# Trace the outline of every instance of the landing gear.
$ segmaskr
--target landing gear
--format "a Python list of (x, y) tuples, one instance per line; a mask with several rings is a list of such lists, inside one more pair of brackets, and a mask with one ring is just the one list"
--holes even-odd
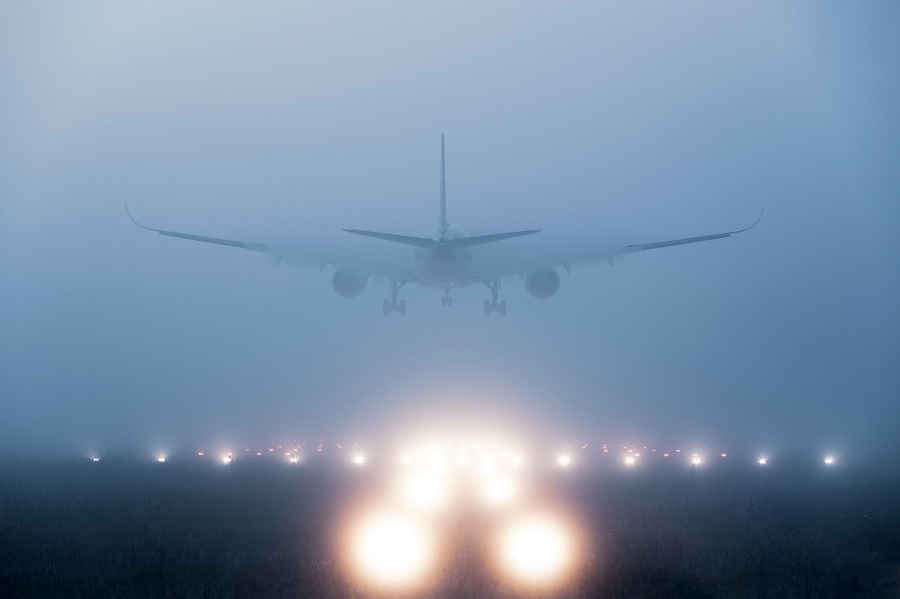
[(449, 289), (445, 289), (445, 296), (442, 300), (442, 306), (448, 307), (452, 307), (452, 297), (450, 297), (450, 291)]
[(498, 301), (500, 284), (498, 279), (490, 283), (486, 282), (483, 283), (491, 290), (492, 296), (492, 300), (484, 300), (484, 313), (486, 317), (493, 312), (498, 312), (502, 316), (506, 316), (506, 300)]
[(383, 304), (383, 312), (385, 316), (389, 315), (392, 311), (397, 311), (401, 316), (405, 316), (406, 312), (406, 304), (405, 300), (398, 300), (397, 298), (399, 291), (406, 283), (406, 281), (396, 282), (398, 281), (393, 281), (391, 291), (391, 300), (384, 299)]

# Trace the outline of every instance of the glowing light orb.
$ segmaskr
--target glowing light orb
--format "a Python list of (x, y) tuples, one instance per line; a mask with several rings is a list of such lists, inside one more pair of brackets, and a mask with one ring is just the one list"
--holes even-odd
[(296, 456), (292, 456), (288, 459), (291, 464), (295, 464), (299, 462), (299, 458)]
[(365, 455), (358, 453), (353, 456), (352, 460), (353, 464), (357, 466), (362, 466), (366, 464), (367, 459)]
[(422, 579), (431, 563), (433, 548), (426, 532), (410, 520), (396, 514), (385, 513), (374, 515), (364, 521), (354, 536), (351, 551), (351, 557), (360, 575), (368, 581), (383, 586), (401, 587), (414, 584)]
[(552, 519), (541, 516), (537, 516), (520, 521), (511, 527), (501, 539), (500, 550), (501, 563), (512, 577), (518, 581), (534, 584), (548, 584), (559, 580), (571, 563), (572, 557), (572, 545), (571, 540), (563, 527)]
[(831, 465), (833, 464), (835, 460), (833, 456), (826, 456), (824, 460), (824, 463), (827, 465)]
[(698, 456), (694, 456), (691, 460), (692, 465), (697, 466), (701, 464), (702, 463), (702, 459)]
[(485, 497), (490, 503), (497, 504), (503, 504), (508, 503), (514, 499), (515, 495), (515, 487), (511, 481), (507, 479), (500, 478), (489, 481), (485, 488)]
[(403, 494), (408, 503), (416, 507), (426, 509), (433, 509), (439, 506), (443, 503), (445, 496), (445, 491), (443, 485), (434, 476), (421, 475), (413, 477), (406, 481), (403, 488)]
[(568, 468), (571, 464), (571, 457), (567, 454), (563, 454), (558, 457), (557, 462), (560, 467), (564, 468)]
[(624, 461), (625, 465), (628, 466), (632, 466), (635, 464), (635, 460), (633, 456), (627, 456)]
[(766, 465), (768, 461), (768, 458), (764, 456), (762, 456), (758, 458), (758, 464), (762, 465)]
[(92, 456), (91, 459), (94, 462), (99, 462), (100, 460), (101, 459), (97, 456)]
[(222, 456), (222, 462), (225, 464), (230, 464), (233, 460), (232, 456), (230, 455), (224, 455), (226, 456)]
[(165, 463), (167, 459), (168, 458), (164, 455), (158, 455), (156, 459), (156, 461), (160, 463)]

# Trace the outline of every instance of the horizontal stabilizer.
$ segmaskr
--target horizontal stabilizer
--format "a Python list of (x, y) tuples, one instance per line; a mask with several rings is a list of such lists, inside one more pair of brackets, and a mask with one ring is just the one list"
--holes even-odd
[(353, 229), (342, 229), (350, 233), (418, 247), (426, 249), (430, 249), (440, 246), (448, 247), (454, 250), (537, 233), (541, 230), (529, 230), (496, 234), (440, 240), (433, 239)]
[(375, 238), (418, 247), (428, 249), (433, 248), (438, 242), (433, 239), (376, 232), (363, 230), (351, 229), (342, 229), (345, 231), (353, 234)]
[(531, 235), (540, 232), (540, 230), (527, 230), (522, 231), (485, 235), (480, 236), (456, 238), (446, 242), (454, 249), (459, 249), (493, 242), (522, 236)]

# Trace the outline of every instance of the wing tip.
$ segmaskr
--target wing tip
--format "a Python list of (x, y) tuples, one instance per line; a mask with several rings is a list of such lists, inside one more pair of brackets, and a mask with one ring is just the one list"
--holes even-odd
[(746, 228), (735, 232), (736, 233), (744, 232), (749, 230), (753, 228), (760, 222), (763, 215), (764, 214), (765, 206), (763, 206), (757, 218), (754, 222), (753, 224)]
[(133, 223), (139, 227), (148, 230), (155, 231), (157, 230), (145, 226), (136, 221), (131, 213), (126, 201), (124, 202), (124, 206), (127, 214), (130, 219)]

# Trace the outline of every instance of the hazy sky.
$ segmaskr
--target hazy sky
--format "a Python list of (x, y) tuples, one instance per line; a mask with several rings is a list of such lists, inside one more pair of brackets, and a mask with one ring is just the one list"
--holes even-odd
[[(814, 445), (852, 451), (892, 445), (900, 418), (900, 68), (900, 3), (886, 2), (409, 2), (3, 3), (0, 7), (0, 451), (19, 447), (120, 448), (241, 436), (359, 434), (445, 422), (492, 424), (549, 437), (691, 440), (759, 447)], [(742, 228), (766, 210), (759, 227), (735, 238), (626, 256), (620, 264), (573, 269), (554, 298), (542, 301), (529, 296), (516, 276), (503, 284), (509, 316), (482, 316), (483, 286), (457, 291), (452, 309), (441, 308), (441, 292), (407, 286), (408, 316), (380, 314), (387, 284), (374, 278), (362, 297), (346, 301), (331, 290), (331, 271), (280, 265), (252, 252), (161, 237), (131, 225), (122, 203), (151, 226), (261, 242), (289, 239), (299, 245), (352, 252), (407, 251), (342, 233), (343, 226), (427, 236), (437, 225), (440, 132), (447, 133), (448, 218), (471, 235), (538, 227), (541, 235), (513, 242), (525, 253), (588, 247), (611, 237), (643, 242)]]

